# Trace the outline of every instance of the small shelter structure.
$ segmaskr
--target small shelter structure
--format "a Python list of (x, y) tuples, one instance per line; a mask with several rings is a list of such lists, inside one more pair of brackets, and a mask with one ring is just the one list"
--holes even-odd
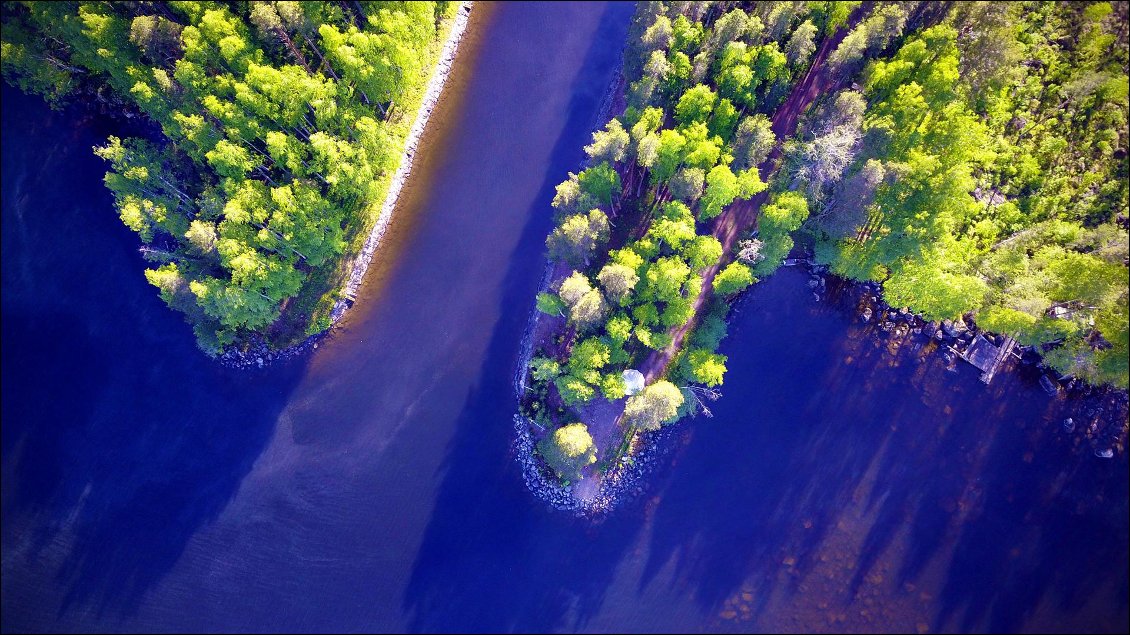
[(630, 396), (640, 392), (645, 386), (645, 380), (644, 376), (640, 371), (633, 369), (627, 369), (622, 374), (622, 378), (624, 382), (626, 395)]

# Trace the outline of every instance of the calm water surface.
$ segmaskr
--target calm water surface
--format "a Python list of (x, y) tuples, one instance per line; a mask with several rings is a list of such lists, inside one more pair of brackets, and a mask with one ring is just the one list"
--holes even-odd
[(1051, 399), (1020, 374), (1000, 377), (986, 389), (968, 367), (949, 372), (939, 357), (894, 350), (853, 321), (849, 303), (815, 303), (800, 272), (785, 270), (744, 299), (723, 352), (732, 358), (723, 399), (689, 427), (647, 496), (597, 524), (550, 512), (526, 492), (511, 449), (512, 377), (521, 336), (541, 271), (553, 186), (578, 164), (632, 10), (631, 4), (553, 3), (477, 7), (461, 66), (425, 143), (420, 164), (361, 299), (340, 332), (308, 358), (248, 374), (220, 369), (196, 352), (188, 329), (144, 281), (135, 237), (116, 220), (100, 177), (105, 166), (88, 152), (107, 132), (3, 89), (3, 498), (2, 623), (4, 631), (365, 630), (741, 630), (992, 629), (1118, 631), (1127, 625), (1127, 471), (1125, 459), (1097, 460), (1057, 427), (1079, 404)]

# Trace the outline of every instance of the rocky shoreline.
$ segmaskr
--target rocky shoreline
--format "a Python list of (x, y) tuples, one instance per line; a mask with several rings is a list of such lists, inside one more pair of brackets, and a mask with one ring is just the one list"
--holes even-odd
[(453, 69), (459, 46), (463, 38), (474, 2), (466, 1), (457, 9), (451, 30), (445, 43), (406, 141), (400, 164), (393, 177), (379, 216), (361, 251), (354, 259), (351, 273), (341, 291), (341, 296), (331, 312), (331, 320), (335, 325), (354, 302), (348, 298), (354, 297), (360, 285), (392, 217), (402, 189), (410, 176), (416, 152), (431, 115), (437, 105), (447, 80)]
[[(1004, 336), (980, 329), (969, 314), (956, 320), (928, 321), (904, 308), (892, 307), (884, 301), (880, 284), (872, 282), (861, 282), (841, 278), (806, 259), (787, 261), (805, 268), (809, 276), (808, 286), (817, 302), (825, 301), (829, 295), (829, 287), (836, 287), (854, 302), (853, 310), (857, 319), (863, 324), (875, 324), (878, 328), (869, 336), (901, 340), (911, 347), (911, 352), (919, 352), (932, 342), (936, 348), (928, 353), (941, 356), (949, 372), (956, 372), (961, 356), (979, 336), (996, 345), (1002, 344)], [(1016, 358), (1008, 361), (1002, 373), (1027, 372), (1049, 397), (1080, 400), (1080, 415), (1087, 420), (1087, 425), (1077, 426), (1073, 418), (1068, 418), (1061, 424), (1065, 433), (1081, 435), (1095, 457), (1108, 459), (1126, 452), (1130, 405), (1130, 393), (1108, 386), (1095, 386), (1075, 377), (1063, 375), (1043, 362), (1042, 351), (1037, 347), (1018, 346)], [(847, 303), (843, 297), (834, 300), (842, 305)]]
[[(518, 413), (514, 417), (516, 456), (522, 467), (523, 480), (532, 493), (555, 509), (572, 513), (579, 517), (598, 517), (642, 495), (647, 486), (643, 479), (660, 465), (660, 460), (673, 450), (677, 426), (635, 437), (632, 450), (619, 463), (603, 474), (596, 491), (578, 497), (578, 485), (562, 485), (535, 452), (534, 428), (537, 424)], [(997, 344), (1001, 336), (984, 331), (965, 319), (930, 322), (907, 310), (892, 307), (884, 302), (879, 284), (843, 279), (828, 272), (827, 268), (803, 259), (791, 259), (789, 264), (803, 266), (809, 275), (808, 286), (817, 302), (827, 300), (829, 282), (856, 298), (854, 310), (860, 322), (877, 324), (878, 330), (871, 337), (909, 338), (915, 353), (931, 341), (938, 347), (930, 354), (940, 354), (951, 370), (956, 373), (959, 354), (979, 335)], [(1019, 367), (1032, 366), (1041, 373), (1040, 386), (1052, 397), (1088, 398), (1095, 402), (1081, 406), (1081, 413), (1092, 422), (1079, 428), (1071, 417), (1062, 422), (1063, 432), (1084, 435), (1095, 457), (1106, 459), (1125, 453), (1127, 427), (1125, 421), (1129, 400), (1126, 392), (1087, 384), (1074, 378), (1064, 377), (1043, 365), (1037, 350), (1023, 349), (1024, 355), (1005, 372), (1014, 373)], [(514, 379), (515, 395), (520, 396), (525, 391), (528, 365), (533, 353), (533, 337), (540, 315), (535, 309), (523, 337), (520, 361)], [(550, 282), (552, 268), (547, 267), (540, 289), (544, 290)]]
[[(406, 141), (399, 166), (392, 179), (379, 216), (360, 252), (353, 258), (350, 273), (331, 312), (331, 330), (353, 304), (355, 296), (362, 283), (374, 255), (389, 225), (401, 192), (410, 175), (418, 147), (431, 115), (437, 106), (446, 82), (454, 68), (454, 62), (467, 27), (474, 2), (466, 0), (457, 10), (450, 30)], [(311, 336), (293, 346), (278, 350), (272, 349), (261, 337), (255, 336), (247, 344), (246, 351), (230, 347), (216, 359), (225, 367), (244, 369), (261, 368), (271, 363), (293, 358), (317, 348), (318, 342), (331, 331), (326, 331)]]
[(299, 344), (280, 350), (271, 349), (265, 340), (257, 335), (252, 339), (248, 341), (246, 350), (231, 349), (225, 350), (216, 360), (223, 366), (230, 368), (242, 369), (263, 368), (271, 364), (301, 356), (318, 347), (320, 341), (329, 334), (325, 332), (309, 336)]
[(595, 517), (608, 513), (622, 504), (638, 498), (646, 491), (647, 484), (643, 479), (660, 465), (660, 459), (669, 454), (673, 448), (672, 438), (676, 432), (676, 428), (668, 428), (636, 438), (635, 443), (640, 444), (640, 448), (624, 456), (617, 465), (603, 474), (597, 490), (589, 495), (580, 498), (577, 493), (578, 488), (575, 484), (563, 485), (558, 482), (552, 472), (534, 453), (535, 445), (531, 430), (534, 423), (520, 414), (514, 416), (517, 458), (522, 467), (523, 480), (532, 493), (555, 509), (574, 513), (577, 517)]
[[(522, 467), (523, 481), (532, 493), (555, 509), (574, 513), (577, 517), (595, 517), (611, 511), (623, 503), (636, 498), (645, 491), (644, 477), (658, 465), (659, 459), (670, 452), (671, 444), (667, 440), (675, 431), (671, 428), (636, 437), (634, 444), (639, 444), (635, 450), (622, 457), (619, 463), (603, 474), (597, 490), (584, 498), (578, 497), (574, 485), (561, 485), (550, 468), (536, 455), (533, 429), (538, 425), (517, 412), (514, 416), (515, 440), (515, 456)], [(531, 313), (522, 340), (520, 356), (513, 383), (516, 402), (525, 391), (529, 365), (534, 350), (534, 337), (541, 314), (535, 307), (531, 307)], [(553, 264), (548, 262), (538, 292), (546, 290), (552, 280)]]
[[(677, 431), (672, 427), (644, 435), (638, 435), (633, 441), (633, 449), (612, 468), (603, 473), (596, 491), (578, 495), (576, 484), (562, 485), (535, 452), (534, 428), (538, 425), (518, 412), (514, 417), (515, 439), (514, 450), (518, 461), (522, 467), (523, 480), (532, 493), (555, 509), (573, 513), (579, 517), (596, 517), (607, 513), (624, 503), (637, 498), (646, 491), (646, 484), (643, 478), (659, 465), (659, 459), (670, 453), (673, 444), (668, 441)], [(517, 402), (525, 391), (528, 366), (533, 354), (535, 333), (542, 314), (532, 304), (530, 317), (523, 336), (519, 361), (514, 378), (514, 390)], [(616, 65), (617, 69), (602, 100), (591, 127), (593, 131), (601, 129), (612, 117), (623, 81), (622, 54)], [(554, 264), (547, 262), (538, 293), (546, 291), (553, 281)]]

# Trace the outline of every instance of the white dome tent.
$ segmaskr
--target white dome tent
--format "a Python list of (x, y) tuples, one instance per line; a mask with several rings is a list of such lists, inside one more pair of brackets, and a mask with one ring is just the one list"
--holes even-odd
[(630, 396), (635, 394), (642, 390), (645, 386), (645, 379), (642, 373), (634, 369), (627, 369), (621, 374), (624, 382), (626, 394)]

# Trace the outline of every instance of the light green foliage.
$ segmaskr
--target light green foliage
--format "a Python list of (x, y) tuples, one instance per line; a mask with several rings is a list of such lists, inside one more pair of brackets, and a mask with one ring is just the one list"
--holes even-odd
[(606, 162), (587, 169), (576, 176), (581, 192), (611, 209), (615, 210), (615, 200), (621, 189), (621, 182), (619, 174)]
[(783, 89), (791, 79), (788, 59), (774, 40), (759, 46), (750, 46), (743, 42), (731, 42), (724, 47), (721, 54), (716, 78), (720, 95), (751, 110), (766, 106), (771, 111), (784, 96)]
[(905, 265), (892, 272), (892, 276), (884, 282), (883, 288), (886, 300), (894, 306), (912, 306), (928, 320), (937, 320), (958, 317), (966, 312), (980, 308), (988, 291), (987, 285), (979, 278), (946, 271), (933, 262), (913, 263)]
[(611, 342), (617, 345), (621, 345), (627, 342), (631, 336), (633, 325), (631, 320), (627, 315), (621, 314), (617, 314), (608, 320), (605, 326), (607, 335)]
[(659, 312), (654, 304), (650, 303), (642, 303), (633, 308), (632, 316), (637, 324), (645, 326), (653, 326), (659, 323)]
[(734, 132), (734, 127), (738, 120), (740, 114), (738, 110), (729, 99), (721, 98), (718, 102), (713, 115), (708, 123), (710, 134), (724, 140), (730, 139)]
[(676, 51), (687, 53), (693, 52), (698, 45), (703, 40), (704, 32), (703, 25), (696, 21), (689, 20), (685, 14), (680, 14), (672, 23), (672, 33), (673, 39), (671, 43), (671, 48)]
[(675, 250), (680, 250), (684, 243), (696, 237), (694, 218), (689, 208), (680, 201), (671, 201), (664, 206), (661, 212), (651, 225), (647, 235), (657, 241), (664, 243)]
[[(807, 66), (824, 29), (834, 30), (847, 16), (836, 4), (786, 3), (726, 10), (703, 3), (640, 3), (631, 27), (625, 59), (627, 106), (624, 113), (595, 134), (586, 150), (592, 167), (559, 185), (553, 204), (558, 211), (557, 226), (549, 240), (578, 268), (560, 287), (560, 295), (578, 332), (574, 360), (555, 382), (568, 406), (594, 398), (597, 391), (611, 399), (621, 395), (620, 373), (650, 351), (668, 351), (675, 328), (690, 324), (697, 326), (681, 344), (695, 352), (673, 351), (678, 362), (672, 371), (694, 382), (718, 386), (725, 371), (724, 359), (713, 353), (725, 332), (726, 299), (756, 281), (749, 265), (740, 262), (723, 269), (714, 279), (713, 295), (704, 291), (703, 274), (728, 256), (706, 222), (737, 200), (751, 198), (767, 188), (758, 171), (777, 143), (769, 117)], [(761, 233), (774, 235), (756, 244), (775, 268), (792, 246), (791, 234), (807, 217), (808, 204), (800, 194), (783, 194), (764, 215)], [(647, 227), (611, 227), (613, 241), (623, 245), (600, 258), (601, 245), (592, 242), (577, 216), (599, 205), (615, 218), (620, 205)], [(645, 425), (652, 428), (676, 415), (684, 396), (671, 385), (668, 413)], [(706, 298), (709, 314), (697, 320), (693, 310), (699, 298)]]
[(580, 377), (585, 377), (590, 371), (598, 371), (608, 364), (610, 357), (610, 348), (598, 339), (589, 337), (573, 347), (568, 364), (570, 374)]
[(601, 292), (597, 289), (592, 289), (580, 297), (570, 308), (569, 319), (579, 329), (583, 331), (590, 330), (600, 325), (609, 308)]
[(789, 233), (799, 228), (808, 215), (808, 204), (803, 196), (795, 192), (784, 192), (773, 198), (772, 204), (765, 205), (760, 212), (758, 226), (762, 233)]
[(561, 479), (575, 481), (581, 478), (583, 468), (596, 462), (596, 447), (586, 426), (582, 423), (573, 423), (557, 429), (538, 444), (538, 450), (547, 463)]
[(553, 382), (561, 373), (561, 368), (559, 363), (554, 359), (543, 357), (535, 357), (530, 362), (533, 380), (540, 382)]
[(594, 132), (592, 143), (584, 148), (586, 153), (594, 163), (616, 163), (624, 160), (630, 146), (630, 140), (629, 135), (618, 119), (611, 119), (604, 130)]
[(811, 18), (823, 34), (830, 35), (839, 27), (845, 23), (852, 11), (861, 4), (860, 0), (847, 1), (841, 0), (831, 0), (819, 2), (810, 2), (809, 4), (812, 9)]
[(764, 237), (761, 241), (759, 254), (761, 258), (752, 268), (754, 275), (763, 277), (769, 275), (776, 271), (793, 248), (795, 242), (787, 232)]
[(719, 137), (711, 137), (709, 127), (701, 122), (694, 122), (683, 129), (683, 135), (686, 142), (683, 160), (686, 166), (700, 169), (705, 171), (713, 167), (720, 160), (723, 143)]
[(574, 266), (580, 266), (588, 263), (594, 252), (609, 239), (609, 222), (604, 212), (598, 209), (594, 209), (585, 214), (576, 214), (566, 217), (547, 239), (546, 243), (552, 260), (566, 262)]
[(707, 184), (706, 191), (700, 203), (699, 218), (703, 220), (707, 220), (720, 214), (723, 208), (738, 197), (747, 198), (756, 194), (765, 189), (766, 185), (760, 180), (757, 170), (753, 168), (735, 175), (727, 165), (718, 165), (709, 172), (706, 178)]
[(1109, 346), (1091, 354), (1094, 371), (1085, 377), (1092, 382), (1108, 382), (1126, 390), (1128, 386), (1127, 380), (1130, 362), (1130, 334), (1127, 329), (1130, 324), (1130, 312), (1128, 312), (1128, 296), (1124, 293), (1121, 297), (1101, 309), (1096, 316), (1095, 327)]
[(691, 273), (689, 266), (681, 258), (674, 256), (660, 258), (648, 268), (646, 274), (647, 288), (652, 298), (658, 301), (669, 302), (681, 298), (681, 289)]
[(687, 141), (677, 130), (665, 129), (658, 134), (654, 163), (651, 168), (651, 174), (652, 184), (666, 183), (674, 174), (685, 158)]
[[(146, 243), (159, 243), (161, 259), (176, 261), (177, 293), (169, 293), (171, 268), (165, 267), (147, 275), (170, 306), (185, 313), (203, 349), (211, 352), (273, 324), (270, 335), (286, 341), (324, 327), (347, 237), (365, 232), (394, 168), (403, 131), (383, 122), (389, 103), (423, 87), (436, 33), (437, 6), (430, 2), (341, 7), (292, 3), (5, 3), (2, 43), (4, 77), (55, 102), (77, 89), (141, 110), (165, 135), (161, 143), (113, 138), (96, 152), (111, 164), (106, 179), (122, 219)], [(290, 309), (284, 324), (274, 324), (285, 302)]]
[(558, 295), (552, 293), (544, 292), (538, 294), (536, 298), (536, 306), (538, 310), (549, 315), (557, 316), (562, 315), (567, 307), (563, 301)]
[(738, 293), (751, 285), (756, 281), (749, 267), (739, 262), (731, 262), (715, 276), (712, 284), (716, 294), (726, 296)]
[(326, 57), (342, 80), (349, 83), (359, 91), (364, 103), (391, 103), (401, 98), (406, 86), (406, 79), (418, 76), (421, 72), (427, 44), (434, 35), (433, 19), (434, 8), (430, 2), (402, 3), (395, 11), (388, 8), (372, 9), (371, 24), (380, 25), (374, 30), (360, 30), (352, 24), (342, 32), (334, 24), (322, 24), (318, 30)]
[(631, 248), (622, 248), (610, 252), (610, 261), (619, 264), (621, 264), (637, 272), (644, 263), (643, 258)]
[[(980, 326), (1007, 333), (1028, 345), (1059, 345), (1045, 358), (1051, 366), (1091, 381), (1126, 385), (1124, 325), (1110, 317), (1126, 313), (1126, 230), (1113, 231), (1118, 214), (1127, 214), (1127, 136), (1115, 131), (1124, 130), (1128, 107), (1124, 32), (1100, 17), (1105, 3), (1086, 5), (1038, 3), (956, 5), (948, 20), (910, 37), (890, 59), (873, 61), (862, 74), (867, 107), (862, 117), (862, 149), (837, 186), (808, 188), (810, 193), (833, 191), (818, 216), (817, 258), (844, 276), (881, 281), (888, 301), (934, 317), (950, 317), (974, 310)], [(899, 10), (893, 5), (879, 10), (847, 38), (833, 57), (852, 69), (851, 59), (879, 51), (901, 28)]]
[(146, 269), (145, 274), (146, 280), (159, 289), (162, 299), (172, 305), (178, 295), (187, 290), (187, 282), (180, 273), (176, 263), (167, 263), (156, 269)]
[(612, 400), (620, 399), (626, 395), (626, 387), (623, 379), (620, 373), (609, 373), (602, 376), (600, 385), (603, 396), (607, 399)]
[(556, 379), (554, 383), (564, 403), (570, 406), (578, 404), (582, 404), (591, 400), (595, 395), (595, 391), (592, 385), (584, 379), (571, 375), (562, 375)]
[(1070, 320), (1047, 317), (1036, 317), (1028, 313), (1007, 307), (999, 306), (990, 306), (978, 312), (976, 319), (978, 325), (993, 332), (1006, 334), (1014, 338), (1023, 345), (1037, 345), (1067, 337), (1077, 331), (1077, 326)]
[(700, 235), (690, 242), (682, 252), (692, 271), (699, 272), (718, 262), (724, 252), (721, 244), (713, 235)]
[(724, 207), (734, 200), (738, 196), (739, 190), (738, 177), (726, 166), (720, 165), (713, 168), (707, 176), (707, 188), (700, 205), (699, 218), (703, 220), (707, 220), (719, 215)]
[(713, 67), (717, 56), (726, 44), (744, 39), (751, 41), (758, 41), (762, 27), (762, 23), (758, 17), (749, 15), (743, 10), (735, 8), (718, 18), (713, 27), (706, 35), (701, 51), (695, 58), (695, 65), (696, 75), (699, 80), (707, 74), (708, 69)]
[(671, 300), (666, 303), (660, 317), (660, 321), (663, 326), (667, 328), (671, 328), (683, 325), (689, 321), (693, 315), (693, 297), (678, 297)]
[(634, 336), (646, 347), (655, 350), (662, 350), (671, 344), (671, 338), (666, 332), (653, 330), (641, 324), (637, 326), (633, 332)]
[(690, 380), (710, 387), (721, 385), (726, 371), (726, 356), (716, 354), (706, 349), (692, 349), (687, 351), (680, 360), (685, 369), (685, 373)]
[(718, 101), (717, 95), (707, 85), (699, 84), (687, 90), (679, 100), (675, 108), (676, 118), (680, 124), (686, 126), (696, 122), (707, 123)]
[(634, 289), (639, 280), (639, 276), (634, 269), (624, 265), (613, 262), (603, 267), (597, 277), (601, 285), (605, 289), (608, 299), (621, 304)]
[(770, 119), (762, 114), (744, 117), (740, 123), (735, 136), (733, 152), (734, 159), (733, 170), (743, 170), (756, 167), (766, 159), (776, 143), (776, 137), (772, 131)]
[(675, 385), (665, 380), (660, 380), (644, 388), (640, 393), (629, 398), (625, 407), (623, 420), (625, 425), (647, 431), (658, 430), (663, 424), (673, 421), (684, 400), (682, 393)]
[(593, 288), (588, 278), (582, 273), (578, 271), (573, 271), (573, 273), (564, 280), (562, 282), (559, 289), (559, 294), (561, 298), (567, 306), (571, 307), (577, 303), (584, 295)]

